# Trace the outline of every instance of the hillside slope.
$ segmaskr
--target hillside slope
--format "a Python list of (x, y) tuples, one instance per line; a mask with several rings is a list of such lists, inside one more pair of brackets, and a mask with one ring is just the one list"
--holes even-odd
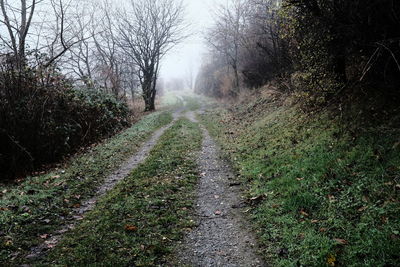
[(224, 148), (227, 156), (233, 163), (247, 188), (247, 199), (252, 206), (250, 213), (264, 250), (264, 255), (271, 266), (395, 266), (399, 261), (400, 239), (400, 206), (399, 202), (400, 184), (400, 160), (399, 131), (387, 126), (366, 127), (355, 132), (345, 127), (341, 117), (328, 112), (316, 115), (302, 113), (298, 108), (259, 95), (227, 107), (218, 107), (202, 115), (202, 120)]

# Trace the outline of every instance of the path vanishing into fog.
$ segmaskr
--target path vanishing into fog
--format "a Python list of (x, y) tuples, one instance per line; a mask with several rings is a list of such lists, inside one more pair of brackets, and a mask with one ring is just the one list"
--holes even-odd
[(142, 163), (147, 159), (151, 151), (158, 142), (160, 137), (182, 117), (187, 119), (199, 125), (202, 131), (203, 138), (201, 151), (194, 155), (198, 155), (197, 162), (200, 175), (196, 195), (195, 217), (197, 226), (177, 245), (176, 257), (179, 265), (188, 266), (266, 266), (257, 252), (257, 243), (243, 214), (244, 203), (241, 197), (240, 183), (235, 176), (228, 162), (222, 159), (220, 149), (206, 129), (196, 118), (197, 114), (204, 112), (204, 108), (193, 111), (186, 110), (185, 104), (173, 112), (173, 118), (172, 122), (154, 132), (148, 141), (144, 143), (138, 152), (130, 158), (117, 170), (109, 176), (97, 190), (95, 196), (84, 202), (77, 208), (73, 209), (71, 219), (64, 224), (57, 232), (52, 233), (51, 237), (39, 246), (31, 248), (31, 252), (26, 258), (32, 260), (43, 256), (63, 239), (64, 234), (75, 228), (88, 212), (94, 209), (98, 200), (112, 189)]

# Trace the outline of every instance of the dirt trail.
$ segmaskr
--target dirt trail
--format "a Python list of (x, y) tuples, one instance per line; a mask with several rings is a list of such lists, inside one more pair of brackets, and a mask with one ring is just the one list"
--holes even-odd
[(117, 170), (106, 178), (103, 184), (97, 189), (94, 197), (81, 203), (80, 207), (72, 210), (70, 215), (70, 219), (56, 232), (52, 234), (50, 238), (43, 243), (36, 247), (31, 248), (30, 254), (25, 258), (30, 259), (34, 259), (39, 257), (46, 253), (50, 249), (54, 247), (62, 238), (65, 233), (75, 228), (79, 221), (83, 219), (85, 213), (93, 209), (98, 199), (115, 187), (115, 185), (126, 177), (140, 164), (147, 158), (151, 150), (156, 144), (165, 131), (171, 127), (181, 115), (184, 108), (178, 108), (173, 114), (173, 121), (167, 125), (155, 131), (149, 140), (143, 144), (139, 151), (130, 158)]
[[(198, 223), (198, 227), (189, 234), (181, 246), (181, 251), (177, 253), (180, 260), (180, 265), (201, 266), (267, 266), (257, 254), (257, 242), (253, 235), (249, 229), (248, 224), (242, 214), (243, 201), (239, 197), (241, 193), (229, 164), (220, 158), (220, 150), (205, 128), (202, 126), (203, 136), (204, 136), (201, 153), (199, 157), (198, 162), (201, 174), (201, 178), (198, 189), (197, 209)], [(189, 112), (185, 115), (192, 121), (197, 122), (194, 112)]]

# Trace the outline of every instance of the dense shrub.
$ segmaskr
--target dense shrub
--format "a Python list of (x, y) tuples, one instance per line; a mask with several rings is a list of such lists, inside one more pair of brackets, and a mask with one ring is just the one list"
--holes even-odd
[[(290, 44), (291, 57), (294, 63), (295, 70), (303, 74), (300, 85), (295, 88), (303, 98), (313, 105), (324, 105), (338, 97), (361, 94), (374, 95), (381, 94), (384, 99), (391, 99), (400, 96), (398, 89), (400, 82), (399, 75), (400, 67), (399, 63), (400, 53), (399, 41), (400, 35), (398, 30), (400, 25), (400, 5), (395, 0), (367, 0), (363, 1), (349, 0), (344, 1), (322, 0), (284, 0), (281, 15), (286, 22), (280, 33)], [(354, 90), (361, 87), (361, 92)]]
[(70, 153), (76, 151), (79, 147), (92, 143), (100, 138), (114, 133), (128, 125), (128, 109), (126, 105), (117, 101), (113, 96), (94, 91), (74, 89), (69, 81), (62, 75), (55, 71), (27, 68), (23, 71), (18, 71), (4, 64), (0, 74), (0, 178), (3, 180), (33, 169), (43, 164), (55, 162)]

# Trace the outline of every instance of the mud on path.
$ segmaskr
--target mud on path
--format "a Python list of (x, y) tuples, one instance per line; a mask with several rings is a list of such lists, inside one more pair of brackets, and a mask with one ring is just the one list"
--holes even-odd
[[(198, 198), (196, 202), (196, 211), (198, 227), (191, 232), (179, 247), (178, 257), (181, 265), (198, 266), (267, 266), (257, 253), (257, 243), (255, 238), (249, 229), (248, 225), (242, 213), (243, 202), (240, 198), (241, 192), (234, 175), (228, 163), (220, 158), (220, 150), (205, 128), (201, 126), (203, 133), (203, 137), (202, 150), (199, 156), (198, 161), (199, 168), (201, 175), (198, 190)], [(192, 121), (197, 122), (194, 112), (189, 112), (185, 115)]]
[(145, 142), (136, 154), (131, 157), (117, 170), (106, 178), (102, 185), (98, 187), (95, 193), (95, 196), (87, 200), (80, 204), (79, 208), (75, 208), (71, 211), (70, 218), (59, 230), (52, 234), (50, 238), (38, 246), (31, 248), (30, 254), (25, 258), (30, 259), (34, 259), (42, 256), (50, 249), (57, 245), (65, 233), (75, 228), (77, 224), (81, 221), (86, 213), (94, 208), (98, 199), (103, 196), (109, 191), (115, 187), (115, 185), (129, 175), (137, 166), (145, 161), (153, 147), (156, 145), (159, 139), (167, 129), (169, 129), (177, 120), (181, 115), (184, 108), (178, 108), (173, 114), (173, 120), (168, 124), (155, 131), (148, 141)]

